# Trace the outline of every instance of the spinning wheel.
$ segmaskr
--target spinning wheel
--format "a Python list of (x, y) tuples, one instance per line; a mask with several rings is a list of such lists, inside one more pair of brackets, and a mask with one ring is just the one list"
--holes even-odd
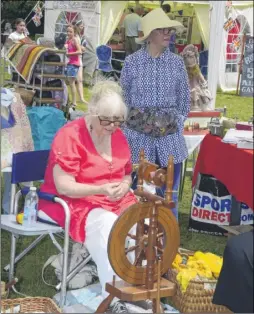
[[(171, 210), (175, 205), (172, 199), (173, 173), (173, 157), (171, 156), (169, 160), (167, 170), (163, 169), (158, 169), (157, 165), (147, 162), (144, 158), (143, 150), (140, 154), (140, 162), (137, 168), (138, 174), (138, 188), (134, 193), (140, 198), (138, 203), (130, 207), (119, 216), (112, 228), (108, 243), (108, 254), (110, 263), (114, 271), (122, 280), (117, 282), (114, 275), (113, 283), (106, 283), (106, 291), (110, 293), (97, 309), (96, 313), (102, 313), (106, 311), (111, 301), (116, 297), (124, 301), (138, 301), (148, 299), (153, 299), (153, 312), (157, 313), (161, 312), (160, 305), (160, 298), (174, 295), (176, 287), (173, 283), (161, 277), (170, 267), (176, 255), (180, 242), (179, 228), (176, 220)], [(143, 190), (143, 180), (161, 187), (166, 183), (165, 199), (147, 192)], [(133, 243), (126, 247), (128, 241)]]
[[(151, 220), (153, 217), (153, 204), (147, 202), (142, 204), (136, 204), (132, 206), (121, 215), (115, 223), (112, 229), (109, 240), (108, 251), (109, 260), (112, 267), (117, 275), (126, 282), (135, 285), (145, 285), (147, 272), (147, 263), (143, 263), (147, 261), (149, 229), (151, 226)], [(177, 224), (175, 218), (170, 210), (163, 206), (158, 206), (158, 225), (156, 236), (155, 244), (153, 247), (155, 254), (160, 256), (161, 260), (161, 276), (170, 268), (177, 252), (178, 246), (179, 233)], [(138, 235), (129, 231), (138, 223), (143, 230), (142, 235)], [(132, 239), (135, 244), (125, 249), (125, 244), (127, 239)], [(135, 251), (136, 255), (133, 262), (129, 260), (127, 254)], [(155, 265), (153, 282), (157, 280), (157, 265)], [(142, 222), (150, 218), (150, 225)]]

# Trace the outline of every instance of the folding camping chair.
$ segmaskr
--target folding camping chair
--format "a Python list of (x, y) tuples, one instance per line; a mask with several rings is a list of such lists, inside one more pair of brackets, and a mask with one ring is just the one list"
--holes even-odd
[(112, 64), (112, 48), (106, 45), (101, 45), (96, 48), (96, 54), (98, 61), (98, 65), (97, 70), (99, 70), (102, 74), (108, 78), (112, 78), (111, 77), (115, 80), (113, 81), (119, 81), (119, 79), (114, 70)]
[[(59, 249), (63, 256), (62, 282), (55, 286), (57, 290), (61, 289), (60, 298), (60, 307), (63, 308), (66, 296), (67, 284), (91, 259), (90, 255), (80, 263), (67, 275), (67, 271), (69, 246), (69, 236), (70, 214), (69, 208), (66, 202), (57, 196), (42, 192), (38, 189), (37, 191), (39, 198), (52, 202), (59, 203), (63, 208), (65, 212), (65, 225), (64, 229), (58, 226), (45, 223), (37, 222), (36, 225), (28, 228), (16, 223), (16, 216), (18, 212), (18, 203), (21, 195), (26, 195), (30, 189), (26, 187), (17, 191), (16, 184), (23, 182), (39, 181), (43, 180), (47, 164), (49, 154), (49, 150), (40, 150), (42, 151), (24, 152), (13, 154), (11, 188), (11, 210), (9, 215), (2, 215), (0, 225), (1, 229), (11, 233), (11, 243), (10, 264), (3, 268), (4, 270), (9, 271), (9, 281), (13, 280), (14, 276), (14, 265), (29, 252), (43, 239), (48, 235), (49, 235), (52, 240), (54, 245)], [(19, 236), (38, 236), (25, 250), (15, 257), (16, 251), (16, 241)], [(64, 247), (62, 248), (56, 240), (54, 235), (59, 235), (64, 233)], [(13, 291), (17, 292), (14, 286)]]

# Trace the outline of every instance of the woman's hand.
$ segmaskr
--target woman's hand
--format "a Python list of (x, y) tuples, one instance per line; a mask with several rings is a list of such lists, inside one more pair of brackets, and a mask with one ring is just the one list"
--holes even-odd
[(119, 185), (122, 183), (116, 182), (114, 183), (108, 183), (103, 185), (102, 188), (102, 194), (103, 194), (111, 198), (114, 198), (117, 193), (119, 189)]
[(124, 197), (124, 196), (129, 192), (130, 188), (129, 182), (125, 181), (122, 181), (114, 191), (114, 193), (113, 197), (110, 197), (110, 200), (113, 201), (117, 201)]

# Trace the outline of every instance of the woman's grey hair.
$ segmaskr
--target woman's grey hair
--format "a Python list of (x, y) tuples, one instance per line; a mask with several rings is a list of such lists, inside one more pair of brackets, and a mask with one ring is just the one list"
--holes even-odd
[(126, 118), (127, 114), (127, 108), (124, 102), (123, 98), (122, 89), (119, 84), (113, 81), (105, 79), (101, 79), (96, 82), (91, 92), (91, 98), (89, 103), (88, 112), (89, 115), (93, 115), (109, 117), (122, 117)]

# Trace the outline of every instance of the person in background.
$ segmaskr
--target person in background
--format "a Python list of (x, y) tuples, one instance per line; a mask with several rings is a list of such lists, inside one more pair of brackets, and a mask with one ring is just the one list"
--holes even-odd
[[(174, 158), (174, 170), (173, 199), (177, 205), (173, 212), (178, 218), (177, 204), (178, 196), (178, 189), (182, 162), (188, 157), (188, 152), (183, 134), (184, 127), (184, 123), (190, 111), (190, 90), (188, 82), (188, 78), (183, 59), (175, 54), (171, 53), (168, 47), (170, 38), (170, 29), (175, 28), (182, 27), (182, 24), (177, 21), (170, 20), (162, 9), (158, 8), (149, 12), (146, 16), (142, 18), (142, 25), (144, 36), (136, 41), (144, 44), (140, 50), (126, 58), (121, 74), (120, 82), (124, 92), (125, 100), (129, 110), (129, 113), (124, 131), (132, 151), (132, 163), (138, 163), (139, 159), (139, 153), (143, 148), (145, 152), (145, 158), (150, 162), (155, 163), (161, 167), (167, 167), (168, 159), (171, 154)], [(165, 189), (156, 192), (162, 196), (164, 196)]]
[[(175, 53), (176, 49), (175, 47), (176, 37), (176, 31), (175, 29), (171, 29), (170, 37), (169, 48), (171, 52)], [(166, 4), (162, 5), (162, 7), (163, 10), (172, 21), (173, 19), (174, 21), (175, 17), (173, 13), (171, 13), (171, 7), (169, 4)]]
[(253, 229), (252, 231), (240, 234), (229, 239), (224, 252), (222, 269), (218, 279), (213, 299), (213, 303), (215, 304), (224, 306), (234, 313), (254, 313), (253, 295), (254, 291), (253, 287), (254, 283), (253, 270)]
[(135, 39), (141, 36), (142, 36), (141, 21), (141, 17), (140, 17), (143, 13), (143, 8), (140, 6), (136, 6), (135, 9), (130, 8), (130, 14), (126, 15), (123, 22), (122, 31), (122, 42), (124, 43), (127, 56), (137, 51), (140, 47), (135, 41)]
[(76, 26), (70, 25), (67, 28), (67, 40), (66, 44), (67, 52), (66, 56), (69, 58), (68, 63), (66, 69), (66, 75), (68, 80), (70, 84), (72, 97), (72, 107), (76, 107), (76, 90), (75, 81), (77, 78), (80, 66), (81, 66), (80, 56), (82, 53), (81, 47), (77, 38), (77, 34), (78, 34)]
[(163, 4), (162, 7), (163, 10), (171, 20), (174, 20), (175, 19), (175, 15), (172, 13), (171, 12), (171, 6), (168, 4)]
[(86, 49), (86, 40), (84, 36), (84, 31), (85, 27), (82, 20), (78, 20), (74, 25), (75, 25), (77, 29), (77, 33), (75, 37), (80, 45), (82, 54), (79, 56), (80, 60), (80, 65), (79, 70), (77, 76), (77, 81), (76, 79), (77, 84), (77, 88), (78, 94), (82, 103), (87, 104), (87, 103), (84, 98), (83, 85), (83, 66), (82, 55), (85, 53)]
[(20, 18), (17, 18), (15, 22), (15, 28), (16, 30), (9, 35), (8, 39), (15, 43), (16, 43), (23, 39), (27, 37), (26, 32), (26, 24), (24, 20)]

